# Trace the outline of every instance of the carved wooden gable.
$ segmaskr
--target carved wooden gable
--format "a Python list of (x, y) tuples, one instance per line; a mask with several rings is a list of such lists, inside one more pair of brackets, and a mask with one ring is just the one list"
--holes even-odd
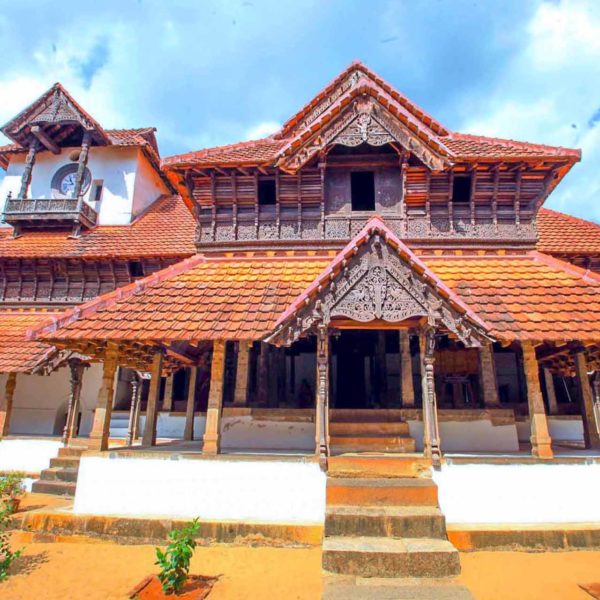
[[(298, 299), (280, 320), (274, 333), (267, 341), (289, 345), (321, 324), (335, 326), (335, 318), (349, 319), (362, 323), (381, 321), (400, 324), (410, 319), (424, 318), (429, 326), (448, 331), (468, 346), (479, 346), (486, 338), (486, 326), (438, 279), (430, 272), (426, 274), (415, 268), (415, 261), (422, 265), (409, 249), (396, 239), (396, 244), (391, 243), (387, 231), (380, 231), (376, 228), (369, 232), (369, 223), (362, 234), (358, 243), (354, 241), (343, 252), (344, 256), (333, 261), (332, 265), (302, 297)], [(397, 244), (402, 245), (400, 253)]]
[(416, 156), (433, 171), (440, 171), (450, 164), (451, 154), (438, 136), (423, 124), (418, 123), (412, 115), (408, 116), (398, 110), (393, 113), (393, 100), (380, 101), (380, 92), (373, 83), (365, 79), (350, 77), (343, 87), (339, 87), (340, 95), (333, 103), (326, 105), (322, 112), (310, 122), (305, 125), (306, 129), (294, 132), (294, 136), (283, 150), (278, 166), (284, 170), (291, 172), (296, 172), (317, 154), (332, 144), (339, 144), (352, 147), (365, 143), (374, 146), (381, 146), (388, 143), (397, 143)]

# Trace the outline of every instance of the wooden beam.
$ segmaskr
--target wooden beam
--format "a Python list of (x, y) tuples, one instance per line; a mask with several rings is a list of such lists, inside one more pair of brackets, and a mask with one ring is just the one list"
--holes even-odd
[(51, 152), (56, 155), (60, 154), (61, 150), (59, 146), (54, 142), (40, 126), (36, 125), (31, 127), (31, 132), (44, 147)]

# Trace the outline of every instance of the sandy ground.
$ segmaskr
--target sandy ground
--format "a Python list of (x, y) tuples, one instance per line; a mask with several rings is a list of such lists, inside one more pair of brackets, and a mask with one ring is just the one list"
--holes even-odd
[[(28, 543), (16, 572), (7, 582), (0, 584), (0, 597), (4, 600), (37, 599), (54, 600), (123, 599), (131, 588), (146, 575), (154, 572), (154, 548), (150, 546), (127, 546), (104, 543)], [(321, 593), (320, 548), (292, 549), (216, 545), (197, 549), (192, 562), (192, 573), (221, 576), (210, 596), (210, 600), (295, 600), (318, 600)], [(484, 552), (461, 554), (463, 573), (458, 580), (469, 587), (477, 600), (571, 600), (590, 600), (590, 596), (578, 588), (577, 584), (600, 580), (600, 551), (546, 553)]]

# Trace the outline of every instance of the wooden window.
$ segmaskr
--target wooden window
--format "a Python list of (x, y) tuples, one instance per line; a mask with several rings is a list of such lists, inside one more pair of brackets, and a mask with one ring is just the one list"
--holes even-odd
[(351, 173), (351, 205), (353, 211), (375, 211), (375, 206), (374, 172), (370, 171), (356, 171)]
[(260, 206), (275, 205), (276, 203), (276, 183), (274, 179), (261, 179), (258, 183), (258, 202)]
[(453, 194), (452, 198), (454, 203), (461, 204), (468, 204), (471, 199), (471, 174), (455, 174), (453, 180)]
[(144, 277), (144, 272), (143, 265), (141, 261), (129, 261), (129, 273), (132, 278), (140, 277)]

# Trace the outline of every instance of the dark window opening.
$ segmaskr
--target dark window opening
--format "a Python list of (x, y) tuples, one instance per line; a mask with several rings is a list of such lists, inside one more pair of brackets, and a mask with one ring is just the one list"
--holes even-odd
[(459, 204), (463, 203), (466, 204), (470, 202), (471, 198), (471, 175), (455, 175), (453, 181), (453, 202)]
[(144, 277), (144, 272), (143, 265), (141, 261), (129, 261), (129, 271), (131, 277)]
[(263, 206), (268, 205), (276, 205), (276, 185), (275, 180), (271, 179), (265, 180), (260, 180), (258, 184), (258, 201), (259, 205)]
[(103, 183), (101, 182), (96, 182), (96, 184), (93, 190), (93, 196), (91, 197), (91, 201), (94, 202), (98, 203), (101, 199), (103, 188)]
[(375, 211), (375, 206), (374, 172), (370, 171), (357, 171), (351, 173), (351, 205), (353, 211)]

